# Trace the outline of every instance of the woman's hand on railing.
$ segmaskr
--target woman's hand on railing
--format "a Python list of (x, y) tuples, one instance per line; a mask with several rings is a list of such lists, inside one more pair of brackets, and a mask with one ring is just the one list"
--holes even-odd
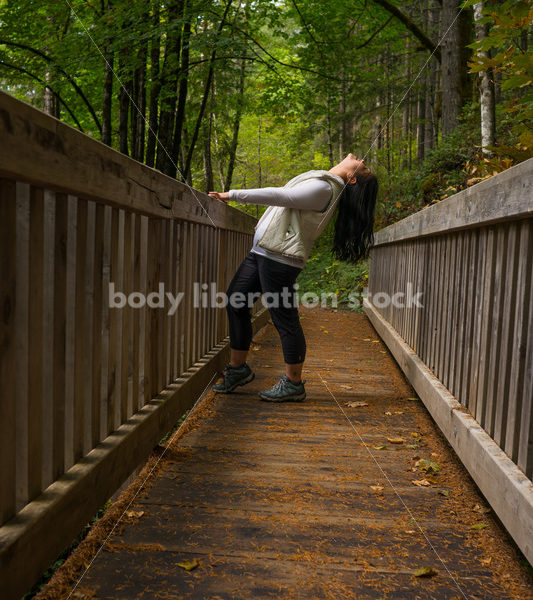
[(207, 194), (211, 197), (221, 201), (225, 203), (227, 203), (229, 199), (229, 192), (220, 192), (222, 193), (216, 192), (210, 192)]

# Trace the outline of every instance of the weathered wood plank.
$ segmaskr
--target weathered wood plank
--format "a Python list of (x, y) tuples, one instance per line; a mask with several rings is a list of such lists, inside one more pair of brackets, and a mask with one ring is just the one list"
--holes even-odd
[(531, 158), (487, 180), (483, 181), (379, 231), (375, 235), (375, 245), (388, 244), (417, 237), (439, 234), (444, 231), (449, 232), (478, 226), (530, 217), (533, 215), (533, 197), (530, 192), (533, 187), (533, 160)]
[[(482, 501), (471, 483), (461, 482), (461, 496), (444, 498), (438, 493), (463, 472), (432, 427), (421, 404), (406, 400), (413, 392), (396, 374), (397, 369), (390, 357), (380, 353), (381, 344), (364, 341), (376, 335), (362, 316), (322, 311), (304, 311), (303, 321), (309, 341), (308, 367), (327, 381), (365, 442), (365, 447), (318, 376), (308, 383), (309, 398), (301, 405), (270, 406), (257, 400), (256, 392), (277, 375), (264, 366), (277, 356), (276, 368), (283, 368), (277, 333), (271, 326), (258, 341), (260, 348), (254, 354), (258, 381), (232, 394), (206, 399), (201, 416), (182, 437), (172, 441), (159, 465), (160, 471), (129, 508), (135, 516), (124, 518), (120, 532), (114, 531), (106, 550), (99, 554), (78, 588), (82, 594), (105, 598), (163, 594), (171, 586), (178, 586), (183, 597), (296, 598), (356, 598), (413, 597), (449, 598), (463, 594), (501, 600), (509, 594), (504, 583), (482, 565), (489, 544), (496, 533), (491, 519), (488, 531), (472, 533), (468, 514), (480, 514), (469, 508)], [(443, 466), (438, 485), (428, 489), (411, 484), (415, 473), (407, 466), (419, 455), (435, 457)], [(369, 389), (367, 408), (345, 407), (345, 401), (356, 393), (338, 385), (356, 380), (355, 388), (385, 371), (391, 383), (388, 396), (382, 397), (379, 383)], [(376, 452), (370, 440), (377, 429), (390, 436), (391, 432), (418, 431), (424, 435), (418, 450), (395, 444)], [(440, 573), (425, 583), (412, 576), (399, 586), (398, 577), (411, 574), (415, 563), (432, 564)], [(187, 580), (174, 564), (184, 558), (196, 558), (199, 564)], [(386, 481), (370, 453), (393, 482), (394, 490)], [(453, 574), (452, 580), (435, 554), (435, 550)], [(353, 354), (359, 358), (360, 368), (354, 376)], [(516, 569), (517, 559), (506, 562), (505, 569)], [(351, 579), (340, 582), (339, 573), (350, 572)], [(392, 407), (401, 408), (401, 414), (385, 414)], [(310, 581), (325, 582), (325, 587), (311, 586)], [(424, 534), (412, 526), (413, 515)], [(274, 563), (276, 570), (263, 570)], [(325, 337), (319, 325), (328, 328)], [(380, 577), (375, 586), (368, 581)], [(117, 593), (116, 579), (122, 582)]]
[(30, 278), (30, 185), (22, 183), (16, 183), (16, 230), (15, 234), (16, 244), (15, 250), (16, 260), (16, 284), (15, 295), (16, 299), (15, 314), (16, 346), (16, 383), (17, 405), (16, 419), (14, 424), (15, 430), (16, 445), (15, 449), (17, 481), (16, 490), (16, 510), (22, 508), (28, 500), (29, 492), (29, 471), (32, 459), (29, 449), (30, 440), (29, 423), (30, 418), (29, 405), (29, 350), (30, 346), (29, 337), (29, 305), (31, 301), (29, 296)]
[(256, 220), (252, 217), (155, 170), (135, 161), (58, 120), (0, 91), (0, 138), (3, 142), (0, 148), (0, 174), (51, 189), (90, 199), (120, 208), (160, 218), (177, 218), (252, 234)]
[[(75, 279), (76, 249), (76, 225), (77, 216), (75, 199), (61, 194), (50, 195), (45, 191), (45, 197), (55, 208), (53, 251), (53, 277), (45, 277), (45, 287), (48, 293), (53, 294), (53, 311), (50, 318), (53, 329), (49, 331), (53, 352), (53, 361), (50, 371), (53, 394), (49, 409), (46, 394), (43, 394), (43, 412), (52, 412), (47, 420), (51, 421), (50, 440), (52, 449), (51, 468), (47, 484), (63, 474), (65, 469), (73, 464), (74, 408), (74, 398), (75, 388), (74, 384), (75, 352), (74, 342), (76, 283)], [(45, 436), (43, 440), (43, 451), (49, 453), (45, 449), (48, 441)]]
[[(51, 562), (75, 536), (118, 487), (144, 459), (165, 433), (170, 430), (184, 411), (190, 408), (216, 372), (221, 372), (228, 351), (227, 344), (220, 344), (203, 361), (195, 365), (126, 423), (106, 438), (104, 444), (99, 445), (50, 486), (45, 495), (30, 503), (4, 527), (0, 528), (0, 579), (3, 583), (2, 591), (5, 598), (11, 600), (22, 596), (32, 581), (38, 579)], [(264, 311), (254, 322), (254, 330), (264, 326), (268, 315)], [(8, 460), (0, 461), (4, 474), (8, 475)], [(2, 490), (13, 490), (15, 486), (8, 488), (2, 486)], [(9, 203), (0, 203), (0, 210)], [(2, 403), (3, 411), (7, 407)], [(12, 508), (7, 513), (11, 516)]]
[(3, 483), (0, 487), (0, 523), (3, 523), (12, 517), (15, 511), (16, 469), (16, 444), (14, 423), (16, 418), (16, 397), (13, 391), (16, 385), (16, 316), (15, 312), (16, 300), (16, 191), (14, 182), (0, 179), (0, 221), (3, 225), (3, 233), (0, 237), (0, 258), (2, 266), (2, 277), (0, 277), (0, 305), (2, 310), (0, 322), (0, 398), (0, 444), (2, 460), (0, 462), (0, 479)]

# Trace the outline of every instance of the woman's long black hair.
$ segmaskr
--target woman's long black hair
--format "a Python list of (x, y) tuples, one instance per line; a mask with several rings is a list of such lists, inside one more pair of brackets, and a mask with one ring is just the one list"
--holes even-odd
[(378, 188), (377, 177), (373, 174), (358, 175), (355, 184), (347, 184), (339, 197), (332, 252), (335, 257), (345, 261), (354, 263), (366, 256), (373, 243), (374, 212)]

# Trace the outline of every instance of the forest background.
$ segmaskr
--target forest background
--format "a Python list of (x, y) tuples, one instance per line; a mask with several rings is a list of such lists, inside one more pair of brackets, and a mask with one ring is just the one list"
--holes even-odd
[[(376, 230), (533, 156), (533, 68), (532, 43), (533, 3), (521, 1), (391, 0), (287, 0), (0, 0), (0, 89), (34, 105), (137, 160), (204, 191), (284, 185), (294, 175), (310, 169), (328, 169), (348, 152), (361, 156), (378, 175), (380, 188), (376, 217)], [(366, 284), (368, 260), (354, 266), (334, 260), (329, 252), (334, 222), (332, 218), (299, 279), (300, 291), (336, 292), (341, 304)], [(240, 206), (257, 217), (264, 207)]]

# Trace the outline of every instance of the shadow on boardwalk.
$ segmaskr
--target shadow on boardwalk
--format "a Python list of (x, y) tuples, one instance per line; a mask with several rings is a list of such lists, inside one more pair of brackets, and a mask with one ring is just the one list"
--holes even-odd
[[(255, 339), (250, 362), (257, 374), (255, 381), (227, 396), (208, 395), (199, 409), (201, 414), (168, 449), (151, 477), (84, 576), (72, 597), (116, 600), (138, 598), (237, 599), (422, 598), (449, 599), (464, 598), (495, 599), (531, 597), (531, 580), (515, 549), (424, 409), (364, 315), (326, 310), (306, 310), (301, 319), (309, 342), (305, 376), (308, 396), (306, 403), (273, 405), (259, 401), (256, 392), (274, 383), (284, 368), (277, 335), (271, 324)], [(99, 543), (89, 539), (78, 558), (73, 554), (70, 575), (89, 563)], [(40, 596), (44, 598), (66, 597), (67, 567)], [(428, 475), (415, 466), (420, 458), (439, 464), (440, 472)], [(419, 567), (429, 567), (437, 573), (426, 579), (412, 575)], [(127, 490), (116, 506), (123, 511), (133, 494)], [(198, 566), (189, 572), (178, 565), (187, 561), (198, 561)]]

